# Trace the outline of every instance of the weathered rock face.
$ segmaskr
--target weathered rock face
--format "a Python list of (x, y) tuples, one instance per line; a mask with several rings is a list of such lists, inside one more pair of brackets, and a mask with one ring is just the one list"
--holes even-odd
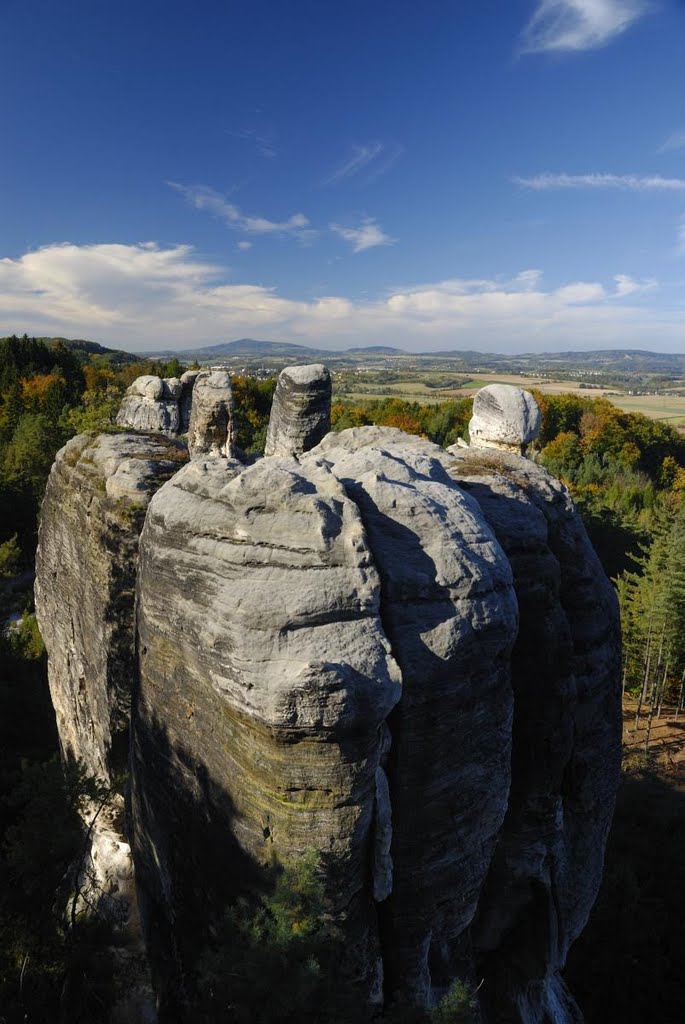
[(287, 367), (280, 373), (273, 402), (266, 441), (265, 455), (292, 455), (306, 452), (318, 444), (330, 429), (331, 381), (329, 370), (319, 363), (310, 365)]
[(188, 370), (182, 374), (180, 379), (181, 383), (181, 395), (179, 401), (179, 430), (181, 434), (187, 434), (189, 429), (193, 396), (193, 391), (196, 380), (201, 371), (199, 370)]
[(539, 466), (514, 455), (454, 448), (450, 475), (477, 500), (512, 564), (522, 623), (511, 661), (514, 707), (512, 786), (507, 812), (472, 931), (483, 986), (481, 997), (489, 1020), (571, 1022), (581, 1018), (559, 975), (570, 946), (585, 925), (601, 881), (605, 845), (617, 786), (621, 747), (619, 618), (615, 594), (604, 574), (566, 489)]
[(170, 436), (180, 434), (180, 415), (179, 404), (183, 391), (183, 384), (176, 378), (164, 379), (151, 375), (145, 375), (136, 379), (128, 388), (116, 419), (117, 425), (137, 430), (154, 433), (160, 433)]
[(128, 732), (132, 684), (135, 676), (133, 603), (137, 568), (138, 538), (151, 495), (187, 458), (185, 450), (169, 440), (122, 433), (96, 436), (89, 434), (76, 436), (58, 453), (49, 478), (43, 505), (36, 563), (36, 613), (48, 654), (49, 681), (64, 755), (81, 761), (89, 772), (108, 782), (113, 772), (126, 766), (128, 758)]
[[(439, 462), (440, 449), (425, 442), (412, 446), (400, 432), (372, 430), (333, 436), (302, 460), (273, 457), (244, 470), (236, 462), (192, 462), (153, 498), (142, 539), (138, 602), (141, 683), (135, 721), (133, 766), (138, 867), (160, 933), (171, 928), (188, 943), (187, 957), (198, 947), (197, 922), (246, 874), (246, 865), (294, 858), (313, 847), (325, 855), (331, 908), (343, 925), (363, 984), (372, 997), (383, 968), (389, 988), (425, 1002), (432, 985), (446, 982), (472, 916), (505, 811), (509, 780), (511, 714), (508, 657), (518, 621), (509, 566), (477, 506), (454, 485)], [(374, 900), (388, 900), (379, 927)], [(207, 862), (216, 855), (224, 859), (223, 872)], [(192, 852), (182, 841), (191, 820)], [(400, 671), (404, 693), (396, 713), (387, 717), (400, 696)], [(387, 770), (381, 763), (391, 741)]]
[[(479, 982), (483, 1024), (573, 1024), (580, 1016), (560, 977), (569, 946), (582, 928), (596, 895), (617, 780), (620, 739), (618, 612), (615, 599), (564, 486), (520, 455), (474, 448), (447, 451), (396, 430), (370, 427), (329, 434), (307, 454), (274, 456), (247, 467), (222, 455), (219, 388), (207, 387), (207, 403), (198, 376), (192, 414), (205, 451), (173, 475), (150, 500), (138, 552), (137, 536), (150, 496), (179, 453), (169, 441), (135, 435), (77, 438), (60, 453), (48, 486), (38, 562), (37, 604), (46, 636), (63, 746), (105, 777), (126, 756), (112, 736), (125, 736), (131, 680), (140, 672), (132, 713), (131, 767), (134, 856), (149, 936), (163, 988), (172, 1000), (226, 902), (262, 889), (272, 866), (319, 851), (330, 909), (344, 933), (350, 969), (369, 1000), (402, 997), (428, 1005), (458, 976)], [(137, 559), (137, 666), (132, 660), (132, 589)], [(172, 1001), (167, 1019), (183, 1019)]]
[(381, 910), (387, 993), (429, 1003), (432, 987), (439, 988), (452, 982), (506, 808), (509, 780), (512, 701), (508, 667), (510, 650), (517, 631), (517, 611), (510, 569), (478, 508), (450, 479), (443, 468), (444, 450), (424, 441), (409, 441), (401, 432), (362, 428), (329, 436), (306, 460), (323, 458), (358, 505), (381, 580), (381, 617), (402, 674), (403, 696), (388, 722), (392, 740), (388, 770), (393, 829), (391, 852), (394, 872), (393, 889)]
[(229, 373), (222, 371), (204, 371), (198, 373), (193, 382), (190, 417), (188, 431), (188, 446), (191, 459), (201, 458), (228, 457), (233, 456), (233, 399)]
[(472, 447), (490, 447), (523, 454), (527, 446), (538, 434), (541, 422), (540, 411), (533, 395), (521, 389), (507, 385), (493, 384), (480, 389), (474, 398), (473, 415), (469, 425), (469, 434)]
[(134, 722), (133, 758), (135, 837), (139, 877), (145, 889), (149, 916), (158, 935), (172, 929), (182, 965), (195, 954), (218, 902), (250, 887), (260, 867), (320, 850), (330, 867), (329, 894), (333, 911), (346, 921), (356, 968), (368, 992), (378, 988), (379, 955), (370, 862), (377, 780), (383, 742), (380, 728), (400, 694), (399, 674), (380, 620), (380, 586), (357, 507), (327, 467), (274, 457), (248, 468), (229, 460), (193, 461), (153, 498), (142, 540), (139, 585), (139, 632), (141, 684)]

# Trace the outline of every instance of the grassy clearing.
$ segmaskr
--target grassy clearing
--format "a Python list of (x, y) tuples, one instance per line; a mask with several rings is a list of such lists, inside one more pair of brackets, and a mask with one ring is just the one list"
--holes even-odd
[(641, 413), (651, 418), (663, 420), (667, 420), (674, 425), (680, 425), (685, 422), (685, 397), (650, 395), (613, 395), (609, 397), (613, 404), (627, 412)]

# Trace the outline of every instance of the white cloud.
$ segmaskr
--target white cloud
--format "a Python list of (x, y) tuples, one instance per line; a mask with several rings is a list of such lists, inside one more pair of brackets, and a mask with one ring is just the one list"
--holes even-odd
[(333, 173), (322, 182), (323, 186), (333, 185), (345, 179), (364, 173), (367, 183), (377, 179), (387, 172), (403, 152), (403, 147), (398, 144), (386, 144), (380, 141), (373, 141), (362, 145), (353, 145), (351, 154)]
[(662, 153), (685, 148), (685, 130), (678, 130), (671, 133), (657, 151), (657, 152)]
[(685, 215), (682, 215), (678, 227), (678, 247), (681, 252), (685, 252)]
[(385, 246), (394, 244), (396, 240), (385, 233), (373, 218), (365, 218), (359, 227), (348, 227), (332, 223), (330, 225), (330, 230), (351, 244), (355, 253), (379, 246)]
[(521, 48), (522, 53), (536, 53), (549, 51), (566, 52), (575, 52), (598, 48), (606, 45), (626, 30), (649, 10), (649, 4), (644, 0), (539, 0), (538, 5), (523, 34)]
[(640, 292), (649, 291), (658, 287), (657, 283), (653, 278), (637, 281), (625, 274), (618, 274), (613, 277), (616, 285), (614, 296), (620, 298)]
[(237, 243), (237, 249), (241, 251), (246, 251), (252, 248), (254, 243), (246, 240), (242, 240)]
[(636, 282), (627, 275), (616, 275), (614, 291), (597, 281), (570, 282), (545, 290), (539, 271), (525, 270), (511, 278), (475, 280), (454, 278), (410, 287), (398, 287), (365, 302), (331, 294), (311, 301), (285, 298), (275, 289), (247, 283), (231, 283), (226, 268), (203, 261), (188, 245), (164, 249), (151, 242), (142, 244), (50, 245), (16, 259), (0, 259), (0, 334), (22, 333), (82, 337), (130, 349), (185, 348), (244, 336), (298, 342), (331, 348), (377, 343), (395, 344), (420, 351), (453, 348), (518, 352), (600, 347), (682, 348), (682, 309), (657, 308), (648, 301), (655, 282)]
[(685, 178), (666, 178), (659, 176), (620, 175), (607, 173), (596, 173), (575, 175), (564, 173), (543, 173), (532, 177), (513, 177), (514, 183), (536, 190), (571, 189), (614, 189), (630, 191), (685, 191)]
[(284, 221), (272, 221), (263, 217), (246, 215), (234, 204), (211, 187), (204, 185), (185, 186), (169, 180), (168, 185), (183, 195), (187, 202), (196, 209), (210, 212), (222, 220), (232, 229), (250, 234), (293, 235), (301, 240), (310, 240), (312, 232), (308, 218), (303, 213), (296, 213)]
[(604, 287), (601, 284), (589, 282), (578, 282), (566, 285), (556, 290), (555, 296), (565, 304), (572, 305), (582, 305), (599, 301), (603, 299), (606, 295)]

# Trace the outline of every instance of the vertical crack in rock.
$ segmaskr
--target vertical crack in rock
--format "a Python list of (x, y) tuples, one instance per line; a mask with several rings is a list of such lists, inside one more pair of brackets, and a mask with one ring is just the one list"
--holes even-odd
[(508, 664), (517, 628), (517, 609), (509, 564), (476, 503), (461, 491), (447, 475), (441, 463), (445, 453), (433, 444), (382, 428), (361, 428), (330, 436), (306, 457), (325, 460), (359, 507), (381, 581), (381, 614), (404, 680), (402, 698), (390, 719), (392, 735), (389, 770), (392, 817), (393, 888), (380, 907), (387, 994), (425, 1004), (454, 980), (506, 807), (509, 784), (512, 703)]

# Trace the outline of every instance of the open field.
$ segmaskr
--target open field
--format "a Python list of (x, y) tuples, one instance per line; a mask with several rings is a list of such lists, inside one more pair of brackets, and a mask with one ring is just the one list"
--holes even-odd
[(610, 400), (621, 409), (628, 412), (642, 413), (651, 418), (668, 421), (672, 426), (679, 426), (685, 424), (685, 397), (652, 395), (624, 395), (615, 394), (610, 396)]
[[(442, 388), (430, 387), (419, 380), (402, 381), (394, 383), (360, 383), (358, 389), (339, 395), (343, 400), (364, 401), (396, 397), (425, 404), (472, 397), (476, 390), (492, 383), (504, 383), (529, 389), (537, 388), (544, 394), (570, 393), (592, 398), (605, 396), (623, 411), (641, 413), (653, 419), (666, 420), (674, 426), (685, 426), (685, 396), (663, 395), (631, 395), (608, 388), (581, 386), (577, 380), (552, 380), (540, 377), (511, 374), (471, 374), (462, 387)], [(435, 379), (436, 374), (432, 373), (430, 378)]]

